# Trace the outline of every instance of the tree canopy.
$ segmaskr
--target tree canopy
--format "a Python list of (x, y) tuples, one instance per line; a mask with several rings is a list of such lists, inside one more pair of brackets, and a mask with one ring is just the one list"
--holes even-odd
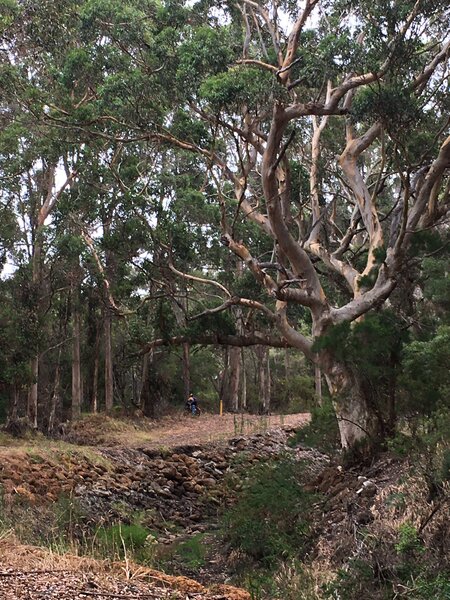
[[(378, 336), (398, 337), (398, 328), (377, 313), (385, 306), (411, 324), (427, 259), (442, 259), (449, 203), (450, 145), (448, 111), (449, 10), (446, 1), (419, 0), (402, 2), (334, 0), (216, 2), (85, 0), (36, 3), (2, 0), (0, 73), (1, 95), (0, 173), (2, 188), (1, 258), (13, 257), (19, 273), (31, 268), (34, 291), (34, 319), (43, 324), (57, 289), (74, 286), (87, 298), (95, 286), (97, 308), (139, 331), (135, 354), (174, 344), (290, 347), (298, 350), (323, 371), (334, 399), (344, 447), (366, 436), (375, 438), (386, 430), (386, 409), (372, 389), (383, 387), (373, 372), (365, 376), (357, 350), (374, 326)], [(393, 376), (398, 348), (382, 359), (379, 367)], [(439, 242), (431, 254), (421, 237), (435, 231)], [(147, 302), (158, 309), (145, 316)]]

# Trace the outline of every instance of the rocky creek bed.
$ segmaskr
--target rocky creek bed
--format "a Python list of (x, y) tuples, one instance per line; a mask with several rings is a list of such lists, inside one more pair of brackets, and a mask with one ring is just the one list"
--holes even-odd
[(0, 468), (0, 479), (6, 505), (20, 499), (33, 505), (53, 502), (62, 496), (76, 499), (91, 518), (101, 522), (112, 522), (136, 511), (147, 511), (147, 524), (158, 533), (160, 543), (170, 542), (179, 535), (202, 531), (214, 524), (218, 511), (227, 503), (232, 501), (232, 494), (226, 496), (223, 492), (224, 481), (229, 482), (236, 493), (250, 466), (274, 457), (287, 454), (307, 459), (308, 465), (315, 464), (319, 471), (329, 460), (319, 453), (311, 450), (294, 450), (287, 445), (287, 440), (293, 432), (292, 428), (278, 428), (244, 437), (235, 437), (225, 442), (207, 444), (203, 446), (192, 445), (159, 450), (153, 448), (99, 447), (86, 453), (83, 449), (70, 451), (58, 450), (48, 453), (16, 451), (7, 453)]
[[(83, 447), (61, 443), (52, 446), (0, 448), (0, 488), (2, 492), (2, 521), (13, 529), (33, 526), (40, 534), (49, 515), (54, 515), (59, 503), (69, 503), (70, 510), (81, 511), (82, 521), (74, 519), (71, 534), (75, 537), (84, 533), (83, 528), (107, 527), (115, 523), (133, 524), (137, 518), (151, 534), (159, 553), (167, 558), (161, 564), (164, 571), (193, 578), (202, 588), (194, 598), (250, 598), (244, 591), (208, 596), (211, 584), (221, 585), (233, 582), (236, 564), (216, 531), (222, 514), (239, 496), (253, 467), (287, 456), (301, 463), (305, 490), (313, 492), (317, 499), (307, 517), (310, 525), (309, 544), (303, 559), (321, 581), (354, 561), (375, 561), (378, 569), (402, 568), (402, 557), (397, 550), (400, 531), (407, 526), (421, 532), (421, 540), (442, 569), (448, 564), (450, 538), (445, 496), (432, 498), (420, 466), (386, 453), (369, 465), (346, 468), (316, 450), (290, 446), (288, 440), (295, 430), (290, 426), (279, 426), (268, 430), (214, 442), (178, 445), (171, 448), (158, 448), (154, 444)], [(208, 551), (201, 564), (188, 565), (172, 560), (178, 544), (199, 538)], [(26, 565), (15, 566), (17, 552), (11, 550), (0, 565), (5, 569), (16, 569), (18, 576), (5, 574), (5, 581), (13, 581), (18, 590), (27, 585)], [(124, 595), (132, 593), (132, 589), (117, 584), (117, 590)], [(379, 540), (375, 549), (369, 544), (370, 540)], [(7, 599), (22, 598), (14, 593)], [(41, 570), (41, 562), (36, 562), (36, 570)], [(5, 543), (0, 540), (0, 551)]]

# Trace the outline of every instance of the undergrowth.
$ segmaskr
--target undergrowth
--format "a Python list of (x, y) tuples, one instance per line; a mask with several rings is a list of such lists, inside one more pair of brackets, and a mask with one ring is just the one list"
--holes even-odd
[(101, 559), (117, 560), (130, 559), (141, 564), (152, 565), (154, 562), (157, 539), (156, 533), (143, 524), (141, 512), (131, 513), (126, 521), (116, 520), (111, 523), (103, 522), (101, 516), (97, 522), (87, 513), (77, 499), (63, 496), (51, 505), (32, 505), (25, 499), (18, 498), (13, 501), (6, 502), (2, 494), (0, 500), (0, 533), (13, 531), (20, 542), (46, 548), (57, 554), (69, 552), (76, 555), (90, 556)]
[(311, 411), (311, 418), (309, 423), (305, 426), (299, 429), (289, 441), (289, 445), (293, 447), (301, 445), (316, 449), (327, 454), (335, 454), (340, 448), (340, 442), (338, 426), (335, 412), (330, 401), (326, 400), (322, 406), (314, 406)]
[(223, 520), (225, 537), (231, 548), (238, 551), (247, 558), (257, 562), (262, 566), (271, 569), (281, 559), (300, 555), (306, 550), (310, 531), (310, 525), (306, 516), (311, 506), (316, 499), (315, 495), (305, 491), (301, 479), (302, 472), (299, 464), (287, 458), (277, 461), (273, 461), (254, 467), (248, 476), (247, 480), (236, 504), (224, 514)]

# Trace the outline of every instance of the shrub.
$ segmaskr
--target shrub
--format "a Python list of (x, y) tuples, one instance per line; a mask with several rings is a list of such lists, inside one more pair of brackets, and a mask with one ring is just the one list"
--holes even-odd
[(396, 551), (401, 554), (411, 554), (419, 552), (422, 553), (424, 549), (423, 543), (419, 536), (417, 529), (410, 523), (408, 522), (401, 525), (399, 529), (398, 541), (395, 545)]
[(125, 524), (123, 523), (118, 523), (105, 527), (101, 527), (97, 531), (94, 543), (95, 549), (103, 556), (112, 557), (117, 556), (120, 560), (128, 556), (140, 562), (146, 563), (151, 562), (154, 553), (155, 537), (151, 532), (138, 523)]
[(226, 513), (224, 519), (226, 536), (232, 548), (239, 550), (269, 568), (273, 567), (277, 561), (285, 557), (295, 556), (304, 551), (308, 539), (309, 525), (305, 517), (315, 497), (310, 492), (305, 492), (299, 478), (300, 466), (287, 458), (279, 462), (272, 462), (257, 466), (251, 473), (236, 505)]
[(196, 569), (202, 566), (205, 562), (206, 548), (203, 542), (204, 534), (197, 534), (180, 543), (177, 547), (175, 554), (180, 563), (192, 569)]
[(323, 452), (330, 453), (337, 451), (340, 447), (340, 442), (338, 425), (335, 412), (330, 401), (326, 401), (323, 405), (314, 407), (311, 412), (311, 420), (309, 424), (297, 431), (295, 435), (290, 439), (289, 444), (294, 447), (301, 444), (318, 449)]

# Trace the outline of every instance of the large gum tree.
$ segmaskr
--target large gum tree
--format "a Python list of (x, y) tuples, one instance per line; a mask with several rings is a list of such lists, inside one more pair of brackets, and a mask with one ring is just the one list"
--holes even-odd
[[(359, 372), (339, 357), (343, 354), (326, 341), (333, 329), (344, 323), (354, 323), (387, 302), (409, 264), (411, 242), (416, 232), (439, 225), (447, 216), (449, 195), (450, 139), (448, 135), (448, 60), (450, 44), (444, 2), (321, 2), (314, 0), (298, 3), (242, 1), (212, 12), (217, 19), (187, 31), (179, 49), (179, 67), (175, 76), (184, 81), (187, 95), (182, 107), (185, 135), (180, 135), (174, 126), (154, 136), (172, 146), (197, 153), (209, 171), (221, 210), (221, 242), (244, 263), (263, 291), (261, 297), (243, 298), (228, 290), (222, 304), (208, 312), (224, 310), (235, 304), (261, 311), (272, 327), (272, 336), (252, 330), (224, 343), (286, 344), (299, 350), (324, 371), (334, 401), (343, 447), (350, 447), (362, 439), (377, 440), (383, 431), (383, 417), (374, 410)], [(301, 327), (295, 305), (309, 309), (310, 335)], [(267, 256), (252, 248), (255, 228), (266, 240)], [(208, 146), (196, 136), (201, 122), (209, 133)], [(220, 49), (233, 54), (224, 69), (220, 64)]]
[[(449, 17), (447, 3), (439, 0), (368, 1), (340, 0), (196, 2), (88, 0), (76, 5), (66, 2), (71, 16), (65, 58), (59, 46), (56, 64), (43, 67), (53, 86), (52, 98), (42, 102), (36, 116), (86, 145), (99, 138), (106, 146), (136, 144), (152, 158), (153, 172), (145, 174), (148, 207), (152, 207), (152, 194), (161, 198), (161, 178), (187, 156), (197, 156), (196, 168), (205, 174), (194, 195), (182, 194), (176, 184), (162, 204), (169, 212), (182, 196), (204, 205), (206, 248), (220, 239), (224, 249), (244, 265), (244, 272), (235, 281), (205, 254), (202, 270), (194, 273), (178, 259), (169, 229), (157, 256), (165, 256), (168, 270), (196, 290), (196, 311), (186, 317), (208, 319), (239, 306), (240, 324), (235, 333), (208, 332), (208, 327), (187, 328), (177, 336), (149, 341), (143, 351), (165, 344), (208, 343), (236, 346), (261, 345), (295, 348), (323, 370), (334, 401), (343, 447), (351, 447), (363, 439), (376, 440), (383, 431), (382, 421), (369, 400), (361, 375), (328, 340), (337, 327), (363, 320), (369, 312), (380, 309), (389, 299), (409, 266), (412, 242), (417, 232), (440, 226), (448, 213), (450, 152), (448, 100)], [(209, 290), (204, 310), (197, 310), (199, 289)], [(120, 168), (116, 165), (114, 176), (121, 187)], [(252, 276), (256, 285), (241, 285)]]

